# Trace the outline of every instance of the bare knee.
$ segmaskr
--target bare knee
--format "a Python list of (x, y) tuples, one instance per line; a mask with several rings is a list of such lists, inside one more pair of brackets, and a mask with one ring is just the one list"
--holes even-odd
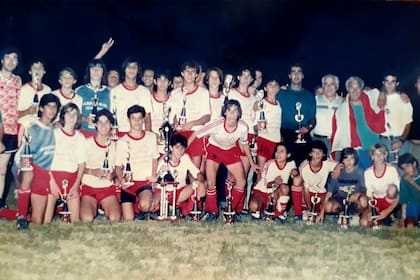
[(394, 184), (389, 184), (387, 190), (386, 195), (388, 198), (393, 199), (397, 198), (398, 194), (398, 189), (396, 185)]
[(91, 213), (81, 213), (80, 218), (83, 223), (92, 223), (95, 218), (95, 216)]
[(253, 197), (251, 197), (249, 204), (249, 208), (250, 212), (255, 212), (260, 210), (260, 205), (258, 201)]

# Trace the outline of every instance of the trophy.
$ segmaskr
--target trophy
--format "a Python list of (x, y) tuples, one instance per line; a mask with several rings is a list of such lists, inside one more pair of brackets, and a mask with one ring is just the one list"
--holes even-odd
[(69, 181), (65, 179), (62, 182), (63, 193), (61, 199), (63, 203), (63, 210), (58, 213), (62, 216), (62, 221), (66, 223), (70, 223), (71, 222), (70, 217), (71, 212), (69, 211), (68, 206), (68, 195), (67, 190)]
[(269, 204), (267, 208), (268, 209), (264, 211), (266, 221), (273, 221), (275, 217), (275, 192), (279, 185), (275, 183), (271, 184), (272, 191), (269, 198)]
[(321, 201), (321, 199), (322, 198), (318, 197), (318, 192), (316, 192), (314, 197), (313, 195), (310, 199), (312, 206), (311, 204), (311, 209), (308, 215), (308, 219), (307, 224), (310, 225), (315, 223), (315, 220), (318, 215), (317, 210), (316, 212), (317, 203), (318, 205)]
[(300, 132), (301, 127), (302, 129), (302, 121), (304, 120), (304, 116), (301, 112), (302, 104), (301, 102), (296, 102), (295, 106), (297, 113), (295, 116), (295, 119), (298, 124), (297, 126), (297, 130), (295, 131), (297, 134), (297, 139), (295, 142), (295, 143), (300, 144), (306, 143), (306, 141), (307, 140), (303, 139), (303, 135)]
[(37, 72), (34, 73), (35, 77), (35, 84), (33, 86), (35, 90), (33, 100), (33, 104), (34, 106), (38, 106), (39, 102), (38, 90), (40, 87), (40, 82), (39, 73)]
[(253, 135), (253, 137), (249, 146), (252, 158), (256, 161), (258, 148), (257, 141), (257, 135)]
[(95, 129), (95, 119), (97, 114), (99, 101), (97, 94), (97, 93), (95, 90), (94, 96), (92, 100), (93, 101), (92, 105), (92, 109), (90, 114), (89, 115), (89, 120), (88, 127), (91, 129)]
[(376, 210), (377, 201), (374, 197), (373, 192), (372, 195), (370, 199), (368, 200), (368, 204), (371, 209), (371, 218), (373, 225), (373, 229), (380, 229), (380, 226), (378, 221), (378, 217), (379, 215), (377, 209)]
[(182, 128), (183, 126), (187, 122), (186, 111), (186, 103), (187, 99), (186, 98), (186, 94), (184, 94), (182, 102), (183, 102), (183, 104), (180, 115), (178, 119), (178, 128)]
[(111, 134), (110, 139), (114, 141), (118, 140), (118, 128), (117, 113), (117, 109), (115, 105), (116, 96), (113, 96), (113, 102), (114, 106), (112, 110), (113, 119), (114, 119), (111, 129)]
[(20, 170), (23, 171), (32, 171), (33, 169), (33, 155), (31, 154), (30, 145), (32, 138), (27, 127), (26, 129), (25, 127), (23, 135), (24, 143), (24, 147), (22, 153), (20, 157), (20, 166), (21, 166)]
[(176, 176), (177, 178), (178, 174), (177, 170), (174, 170), (173, 173), (174, 181), (172, 182), (173, 190), (172, 203), (171, 207), (172, 213), (169, 220), (174, 221), (178, 220), (178, 218), (176, 214), (176, 207), (177, 195), (176, 191), (177, 191), (178, 182), (176, 180)]
[[(173, 170), (172, 174), (169, 170), (162, 170), (159, 172), (160, 178), (159, 176), (158, 182), (161, 186), (160, 209), (160, 213), (156, 220), (162, 221), (169, 220), (174, 221), (178, 219), (176, 212), (176, 203), (177, 197), (176, 192), (178, 184), (175, 179), (178, 175), (177, 170)], [(169, 203), (169, 194), (171, 190), (173, 193), (171, 205)], [(172, 216), (168, 216), (170, 211)]]
[(223, 212), (225, 219), (225, 224), (232, 224), (234, 223), (234, 219), (235, 213), (233, 210), (232, 205), (233, 196), (232, 195), (232, 190), (233, 186), (232, 182), (229, 182), (227, 186), (228, 193), (226, 197), (226, 202), (227, 204), (226, 211)]
[(111, 143), (109, 142), (111, 141), (109, 137), (107, 137), (106, 140), (107, 146), (105, 152), (105, 158), (103, 162), (102, 168), (101, 169), (107, 174), (111, 173), (112, 168), (111, 170), (109, 163), (109, 148)]
[[(392, 132), (391, 126), (389, 122), (387, 122), (386, 125), (389, 132), (389, 134), (388, 138), (390, 142), (390, 148), (389, 159), (388, 157), (389, 162), (395, 165), (399, 164), (398, 163), (399, 151), (399, 149), (395, 149), (394, 150), (393, 145), (400, 140), (400, 138), (393, 135)], [(389, 109), (386, 109), (385, 111), (388, 116), (390, 113)]]
[(128, 187), (133, 185), (134, 184), (133, 180), (133, 176), (131, 167), (130, 160), (131, 157), (130, 152), (129, 141), (127, 141), (127, 144), (128, 148), (126, 162), (123, 172), (123, 184)]
[(192, 185), (193, 190), (194, 192), (192, 197), (194, 202), (193, 209), (191, 212), (192, 218), (192, 220), (197, 222), (200, 221), (202, 211), (199, 210), (198, 203), (199, 199), (198, 198), (197, 191), (199, 183), (196, 181), (194, 181)]
[(260, 133), (267, 133), (267, 123), (264, 110), (265, 106), (263, 99), (261, 99), (258, 104), (258, 105), (260, 109), (258, 123), (258, 129)]
[[(159, 142), (160, 145), (165, 145), (165, 148), (168, 147), (165, 142), (167, 138), (169, 140), (172, 135), (173, 131), (172, 127), (169, 122), (169, 115), (171, 111), (171, 110), (170, 106), (169, 109), (166, 103), (163, 103), (162, 109), (163, 113), (162, 118), (163, 116), (163, 123), (159, 130), (160, 133)], [(166, 154), (166, 150), (165, 149), (165, 154)]]
[(226, 103), (228, 100), (228, 96), (230, 91), (234, 84), (233, 74), (226, 74), (225, 77), (223, 85), (223, 94), (225, 97), (224, 103)]
[(340, 227), (344, 229), (347, 229), (349, 225), (351, 217), (349, 213), (350, 202), (349, 198), (354, 189), (354, 186), (344, 186), (346, 187), (342, 187), (342, 191), (346, 193), (346, 197), (347, 198), (343, 199), (344, 210), (343, 208), (343, 214), (340, 215)]

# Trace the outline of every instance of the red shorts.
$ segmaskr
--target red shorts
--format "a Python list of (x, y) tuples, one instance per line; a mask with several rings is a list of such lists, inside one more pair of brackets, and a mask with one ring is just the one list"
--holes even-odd
[[(249, 145), (252, 141), (254, 137), (254, 134), (252, 134), (248, 133), (247, 140), (248, 138), (248, 143)], [(240, 150), (241, 153), (240, 156), (245, 157), (246, 157), (246, 156), (245, 152), (240, 149), (239, 141), (238, 143), (237, 141), (237, 145)]]
[(268, 160), (272, 159), (273, 157), (274, 150), (277, 144), (276, 142), (273, 142), (262, 137), (257, 137), (257, 146), (258, 150), (257, 151), (257, 155), (263, 157)]
[(231, 165), (232, 164), (239, 162), (241, 162), (240, 156), (241, 152), (239, 147), (238, 146), (234, 146), (234, 147), (228, 150), (224, 150), (216, 146), (209, 144), (207, 147), (207, 160), (211, 160), (219, 164)]
[(259, 190), (253, 190), (251, 195), (262, 200), (263, 203), (261, 207), (260, 211), (262, 210), (266, 210), (267, 206), (268, 206), (268, 202), (271, 194), (263, 192)]
[(49, 170), (44, 169), (35, 164), (33, 164), (33, 175), (34, 173), (33, 179), (31, 185), (31, 192), (35, 194), (40, 195), (46, 196), (51, 193), (50, 192), (50, 183), (49, 185), (50, 179)]
[[(319, 213), (321, 211), (323, 203), (324, 203), (325, 195), (326, 197), (327, 192), (323, 193), (318, 193), (318, 197), (322, 199), (321, 200), (316, 206), (316, 211)], [(314, 197), (316, 194), (317, 193), (311, 192), (309, 192), (310, 198)], [(311, 210), (312, 206), (312, 202), (311, 201), (311, 205), (308, 206), (309, 210)]]
[(51, 171), (52, 174), (62, 194), (64, 193), (63, 185), (63, 181), (66, 180), (68, 181), (68, 187), (66, 191), (69, 193), (77, 178), (77, 172), (73, 172), (57, 171)]
[(94, 137), (96, 134), (95, 132), (90, 131), (83, 129), (79, 129), (79, 130), (85, 137), (86, 138)]
[(89, 196), (94, 198), (99, 203), (103, 200), (108, 197), (113, 196), (117, 197), (116, 191), (116, 187), (115, 186), (111, 186), (102, 188), (97, 188), (91, 187), (87, 185), (82, 185), (81, 188), (81, 196)]
[(375, 198), (377, 201), (376, 208), (377, 208), (379, 212), (381, 212), (386, 209), (390, 206), (391, 206), (392, 202), (392, 201), (387, 200), (387, 198), (385, 197), (383, 198)]
[[(190, 157), (197, 157), (203, 155), (204, 151), (204, 138), (197, 138), (187, 147), (186, 152)], [(188, 140), (188, 138), (192, 135), (193, 131), (182, 131), (178, 132), (177, 130), (176, 134), (179, 134), (183, 136)]]
[(137, 196), (139, 190), (144, 187), (148, 186), (152, 186), (152, 184), (150, 181), (146, 180), (142, 180), (140, 181), (133, 181), (134, 185), (131, 186), (125, 189), (122, 189), (122, 191), (123, 191), (134, 196)]

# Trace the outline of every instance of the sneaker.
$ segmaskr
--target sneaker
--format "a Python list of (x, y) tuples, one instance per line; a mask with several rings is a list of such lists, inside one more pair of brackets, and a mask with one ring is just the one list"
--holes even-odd
[(295, 214), (294, 219), (295, 222), (299, 222), (303, 221), (302, 215), (296, 215)]
[(151, 215), (147, 212), (140, 212), (135, 214), (135, 219), (138, 220), (149, 220), (150, 216)]
[(25, 230), (26, 230), (30, 227), (28, 227), (28, 223), (24, 217), (24, 216), (21, 215), (17, 217), (17, 222), (16, 227), (18, 231)]
[(284, 215), (285, 214), (281, 215), (275, 218), (275, 221), (281, 224), (283, 224), (287, 223), (287, 215), (288, 214)]
[(215, 221), (219, 218), (219, 214), (215, 213), (208, 213), (206, 212), (201, 219), (203, 221), (212, 222), (210, 221)]
[(150, 219), (155, 220), (158, 218), (160, 213), (158, 212), (160, 211), (154, 211), (156, 212), (151, 212), (150, 215)]
[(261, 218), (261, 216), (260, 211), (256, 211), (258, 212), (251, 213), (251, 219), (258, 220), (262, 219)]

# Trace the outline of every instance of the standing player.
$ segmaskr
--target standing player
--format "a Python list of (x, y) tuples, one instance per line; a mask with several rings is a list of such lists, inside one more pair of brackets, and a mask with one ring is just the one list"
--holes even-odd
[(71, 102), (77, 105), (77, 106), (81, 111), (83, 101), (82, 97), (77, 94), (73, 89), (73, 87), (77, 81), (77, 76), (74, 70), (69, 67), (65, 67), (60, 71), (59, 76), (59, 81), (61, 88), (52, 92), (59, 97), (61, 105), (63, 106)]
[(212, 121), (219, 118), (222, 118), (221, 112), (224, 104), (224, 97), (220, 91), (220, 86), (223, 80), (223, 73), (221, 69), (217, 67), (210, 67), (207, 72), (207, 82), (209, 90), (210, 98), (210, 109), (211, 113), (210, 120)]
[[(142, 129), (146, 113), (144, 108), (138, 105), (134, 105), (129, 107), (126, 113), (126, 117), (129, 121), (130, 131), (118, 140), (117, 145), (117, 150), (115, 166), (117, 178), (122, 188), (121, 194), (122, 212), (124, 221), (130, 221), (134, 220), (135, 212), (141, 212), (136, 216), (140, 219), (147, 219), (149, 213), (152, 209), (152, 184), (155, 180), (153, 175), (156, 174), (157, 166), (159, 155), (156, 136), (153, 132), (146, 131)], [(132, 182), (126, 180), (124, 172), (128, 162), (131, 166), (132, 176)]]
[(151, 93), (153, 92), (154, 82), (155, 72), (153, 69), (147, 68), (145, 70), (144, 68), (143, 74), (141, 79), (143, 83), (144, 87), (146, 87), (149, 91)]
[(106, 74), (106, 85), (107, 85), (109, 89), (111, 89), (115, 87), (120, 84), (120, 75), (118, 70), (116, 69), (109, 69)]

